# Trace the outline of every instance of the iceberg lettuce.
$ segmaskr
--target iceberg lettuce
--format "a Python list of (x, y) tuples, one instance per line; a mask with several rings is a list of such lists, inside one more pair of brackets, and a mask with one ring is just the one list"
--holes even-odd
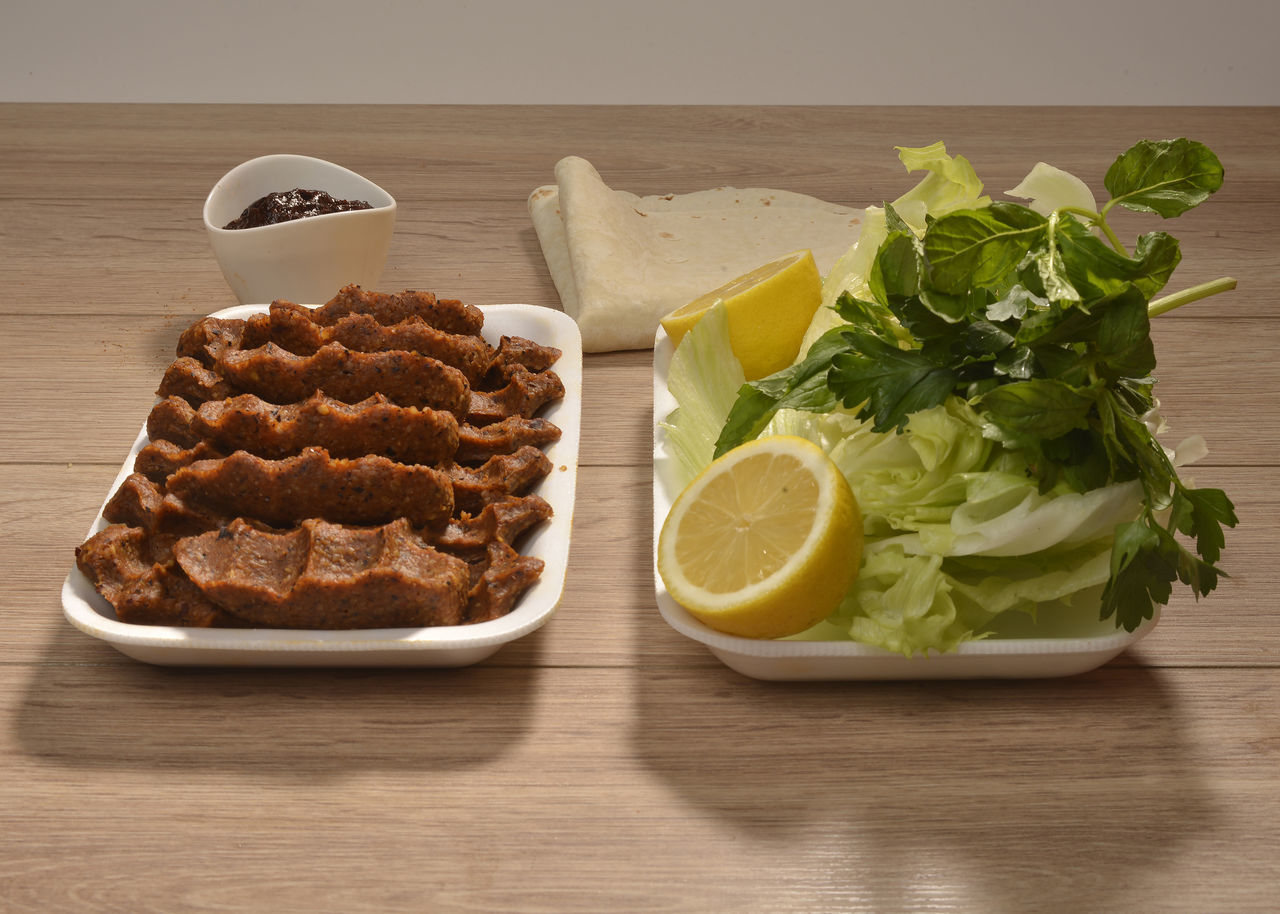
[(1030, 173), (1015, 187), (1007, 191), (1008, 195), (1029, 200), (1028, 207), (1046, 217), (1060, 208), (1093, 213), (1098, 209), (1095, 197), (1085, 182), (1073, 175), (1041, 161), (1035, 165)]
[(791, 409), (778, 410), (762, 433), (804, 436), (826, 450), (851, 484), (863, 514), (866, 545), (860, 579), (836, 615), (798, 638), (846, 638), (908, 654), (949, 650), (974, 637), (1000, 614), (1010, 610), (1055, 612), (1083, 592), (1088, 600), (1108, 576), (1112, 532), (1116, 524), (1134, 517), (1142, 494), (1134, 481), (1079, 494), (1063, 488), (1041, 494), (1020, 453), (1007, 451), (984, 435), (981, 420), (965, 402), (952, 397), (944, 405), (912, 414), (901, 434), (879, 433), (846, 409), (820, 414)]
[(667, 387), (679, 406), (659, 423), (666, 431), (667, 445), (676, 461), (675, 483), (683, 487), (711, 462), (717, 437), (745, 379), (742, 367), (735, 355), (729, 340), (727, 311), (723, 303), (716, 303), (686, 334), (672, 355), (667, 374)]
[(966, 641), (989, 637), (989, 627), (1004, 613), (1021, 612), (1030, 617), (1072, 612), (1073, 601), (1081, 604), (1096, 621), (1098, 596), (1109, 575), (1110, 537), (1070, 550), (1059, 550), (1017, 558), (949, 557), (936, 554), (909, 554), (896, 545), (867, 548), (856, 585), (832, 616), (796, 639), (847, 637), (855, 641), (908, 655), (950, 651)]
[(981, 208), (991, 204), (990, 198), (982, 194), (983, 184), (966, 158), (962, 156), (951, 157), (946, 151), (945, 144), (940, 141), (925, 147), (897, 147), (900, 160), (909, 172), (924, 170), (929, 173), (916, 186), (897, 199), (893, 204), (899, 215), (920, 234), (925, 230), (927, 216), (938, 217), (958, 210)]

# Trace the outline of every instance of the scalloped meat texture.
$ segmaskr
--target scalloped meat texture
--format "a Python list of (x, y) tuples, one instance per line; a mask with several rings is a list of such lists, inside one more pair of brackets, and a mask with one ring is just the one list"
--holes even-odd
[(561, 429), (549, 420), (536, 417), (510, 416), (496, 422), (478, 427), (467, 423), (459, 427), (459, 440), (455, 458), (459, 464), (483, 462), (496, 455), (513, 453), (525, 446), (542, 447), (558, 440), (562, 434)]
[(298, 456), (274, 462), (241, 451), (219, 460), (199, 461), (176, 471), (166, 482), (166, 493), (192, 506), (203, 507), (228, 515), (254, 518), (275, 526), (290, 526), (317, 516), (333, 522), (355, 524), (381, 524), (403, 516), (415, 525), (426, 525), (445, 520), (454, 512), (453, 486), (448, 473), (432, 467), (399, 464), (385, 457), (372, 456), (350, 459), (334, 459), (322, 448), (307, 448)]
[(301, 305), (279, 302), (273, 303), (264, 319), (269, 325), (269, 338), (293, 352), (308, 354), (331, 342), (339, 342), (353, 351), (405, 350), (427, 355), (461, 371), (473, 384), (487, 372), (496, 353), (480, 336), (448, 332), (432, 326), (419, 318), (413, 318), (389, 325), (379, 323), (372, 315), (359, 313), (345, 315), (332, 325), (326, 326), (315, 321), (315, 312)]
[(227, 452), (220, 450), (206, 441), (199, 441), (190, 447), (184, 448), (170, 441), (161, 439), (147, 444), (139, 450), (134, 463), (134, 473), (142, 476), (162, 486), (169, 477), (183, 467), (204, 460), (217, 460), (227, 456)]
[(413, 317), (420, 318), (432, 326), (453, 333), (479, 335), (484, 323), (483, 312), (478, 308), (455, 299), (441, 299), (429, 292), (414, 290), (391, 293), (366, 291), (355, 285), (345, 286), (330, 300), (315, 310), (315, 319), (322, 324), (333, 324), (350, 313), (362, 313), (370, 315), (381, 324), (394, 324)]
[(510, 495), (522, 495), (551, 472), (551, 460), (536, 446), (524, 446), (511, 454), (495, 455), (478, 468), (470, 468), (455, 464), (446, 469), (452, 486), (455, 511), (476, 513), (492, 502)]
[(156, 395), (161, 398), (177, 396), (196, 406), (204, 402), (230, 398), (243, 393), (252, 393), (273, 404), (300, 402), (320, 390), (342, 402), (355, 403), (380, 393), (400, 405), (445, 409), (462, 418), (469, 404), (470, 386), (461, 372), (425, 355), (403, 351), (368, 353), (353, 352), (339, 343), (331, 343), (310, 356), (300, 356), (269, 343), (253, 349), (223, 351), (214, 366), (204, 365), (200, 360), (187, 356), (177, 358), (167, 367)]
[(77, 566), (115, 610), (119, 620), (130, 624), (202, 627), (239, 627), (245, 624), (243, 620), (209, 600), (180, 569), (172, 559), (171, 543), (161, 543), (144, 529), (116, 523), (105, 528), (76, 548)]
[(379, 396), (351, 405), (318, 394), (299, 404), (275, 405), (251, 395), (203, 403), (198, 410), (179, 397), (169, 397), (157, 403), (146, 420), (149, 443), (138, 452), (134, 470), (159, 483), (181, 467), (202, 459), (218, 458), (239, 449), (274, 460), (296, 454), (308, 446), (324, 447), (333, 457), (351, 457), (374, 453), (405, 463), (435, 465), (455, 460), (460, 464), (481, 464), (495, 456), (513, 453), (525, 446), (541, 447), (559, 440), (562, 430), (546, 418), (513, 416), (485, 426), (458, 425), (451, 413), (398, 407)]
[(462, 372), (472, 384), (486, 373), (500, 353), (478, 335), (452, 333), (432, 326), (416, 316), (394, 324), (381, 324), (371, 314), (349, 313), (330, 325), (317, 322), (315, 309), (286, 301), (275, 301), (269, 307), (268, 312), (241, 319), (206, 317), (193, 324), (180, 337), (177, 356), (194, 358), (209, 366), (228, 351), (261, 347), (269, 341), (294, 354), (309, 355), (336, 341), (352, 351), (371, 352), (394, 350), (410, 351), (434, 358)]
[[(77, 565), (115, 610), (119, 620), (133, 624), (234, 627), (256, 623), (217, 603), (190, 579), (176, 559), (177, 545), (192, 537), (217, 534), (233, 523), (269, 534), (280, 534), (243, 520), (211, 519), (186, 537), (156, 532), (146, 526), (155, 516), (130, 517), (123, 511), (117, 520), (76, 548)], [(543, 566), (539, 560), (521, 556), (510, 545), (525, 531), (552, 516), (552, 508), (542, 497), (532, 495), (503, 497), (488, 504), (479, 514), (452, 519), (443, 527), (413, 531), (422, 544), (466, 563), (469, 575), (464, 622), (486, 621), (509, 612), (524, 590), (536, 582)], [(313, 627), (313, 619), (300, 613), (295, 621), (301, 627)], [(372, 589), (361, 593), (362, 600), (371, 600), (379, 595)], [(349, 533), (331, 524), (335, 540)], [(247, 541), (258, 542), (261, 537), (245, 535)]]
[(565, 392), (564, 383), (554, 371), (533, 372), (518, 366), (511, 372), (509, 382), (498, 391), (471, 391), (466, 421), (476, 426), (484, 426), (512, 416), (531, 417), (545, 405), (564, 396)]
[(381, 527), (349, 527), (312, 519), (285, 533), (265, 532), (239, 519), (218, 530), (180, 540), (174, 547), (175, 560), (197, 588), (217, 605), (254, 624), (284, 628), (337, 629), (453, 625), (464, 622), (471, 577), (467, 562), (426, 545), (403, 517)]
[[(492, 503), (525, 494), (550, 473), (553, 464), (540, 448), (528, 444), (509, 454), (494, 455), (477, 468), (451, 464), (439, 468), (399, 464), (382, 457), (334, 459), (320, 448), (308, 448), (295, 457), (272, 461), (242, 451), (173, 467), (183, 456), (201, 449), (203, 444), (184, 452), (173, 446), (158, 445), (145, 453), (154, 457), (127, 477), (103, 510), (105, 519), (164, 532), (186, 532), (216, 525), (220, 520), (242, 515), (276, 526), (289, 526), (308, 516), (348, 523), (384, 523), (400, 513), (419, 526), (430, 526), (456, 515), (477, 515)], [(147, 472), (168, 454), (162, 473)]]
[(415, 316), (393, 325), (379, 324), (371, 315), (352, 313), (339, 318), (335, 324), (319, 323), (316, 310), (280, 299), (269, 306), (268, 313), (241, 318), (204, 317), (196, 321), (182, 333), (177, 348), (177, 357), (193, 359), (208, 368), (226, 351), (258, 348), (270, 342), (298, 355), (312, 354), (329, 342), (337, 342), (354, 351), (407, 350), (435, 358), (463, 372), (470, 382), (489, 390), (508, 382), (511, 371), (522, 368), (537, 372), (549, 370), (562, 355), (561, 350), (519, 336), (503, 335), (495, 349), (478, 335), (455, 334), (431, 326)]
[(399, 405), (443, 409), (463, 418), (470, 401), (470, 386), (462, 372), (431, 357), (408, 351), (355, 352), (335, 342), (327, 344), (312, 354), (303, 356), (291, 353), (273, 343), (246, 350), (229, 350), (221, 353), (215, 364), (217, 372), (238, 392), (252, 393), (270, 402), (285, 404), (303, 400), (320, 390), (329, 396), (344, 402), (355, 403), (380, 393)]
[(202, 404), (196, 414), (200, 437), (226, 450), (247, 450), (264, 456), (278, 458), (299, 452), (305, 446), (320, 446), (337, 458), (377, 454), (407, 464), (433, 465), (452, 459), (458, 448), (459, 422), (453, 413), (443, 410), (396, 404), (380, 393), (351, 405), (318, 392), (300, 403), (281, 405), (270, 404), (253, 394)]
[[(198, 534), (224, 526), (235, 518), (215, 511), (196, 511), (185, 505), (176, 496), (164, 494), (161, 487), (141, 474), (135, 473), (128, 476), (104, 508), (103, 515), (111, 527), (132, 528), (151, 539), (152, 561), (163, 561), (172, 540), (185, 536)], [(451, 516), (446, 522), (422, 528), (418, 531), (431, 545), (473, 562), (481, 558), (487, 546), (496, 541), (513, 544), (523, 532), (552, 516), (552, 505), (535, 493), (509, 494), (492, 491), (480, 510)], [(87, 549), (101, 534), (94, 534), (83, 546)]]
[(189, 356), (178, 357), (168, 366), (156, 395), (162, 398), (178, 396), (195, 405), (212, 400), (226, 399), (242, 393), (252, 393), (271, 403), (282, 404), (302, 401), (319, 390), (344, 402), (355, 403), (381, 393), (397, 404), (448, 410), (459, 417), (464, 416), (470, 399), (470, 385), (460, 371), (422, 354), (396, 350), (372, 353), (353, 352), (335, 341), (308, 356), (293, 354), (272, 343), (251, 349), (226, 349), (210, 367)]
[(445, 527), (422, 531), (430, 545), (465, 559), (474, 564), (483, 559), (490, 544), (498, 542), (510, 545), (527, 530), (552, 516), (552, 508), (547, 501), (534, 493), (520, 496), (511, 495), (494, 498), (478, 513), (452, 518)]
[(445, 411), (396, 405), (380, 393), (352, 405), (317, 392), (302, 402), (274, 405), (253, 394), (202, 403), (197, 410), (181, 398), (169, 397), (157, 403), (148, 416), (147, 429), (151, 443), (143, 452), (164, 442), (187, 450), (204, 444), (229, 453), (239, 449), (267, 458), (282, 458), (296, 454), (308, 446), (322, 447), (334, 457), (354, 457), (377, 453), (403, 463), (432, 465), (453, 459), (460, 441), (457, 417)]
[(521, 554), (505, 543), (496, 540), (487, 546), (487, 559), (468, 594), (468, 621), (475, 623), (500, 618), (510, 612), (521, 595), (537, 581), (544, 567), (542, 560)]

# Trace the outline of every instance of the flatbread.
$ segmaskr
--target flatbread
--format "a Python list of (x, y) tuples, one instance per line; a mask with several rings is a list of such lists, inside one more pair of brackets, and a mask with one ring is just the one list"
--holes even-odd
[(556, 183), (533, 190), (527, 203), (543, 254), (565, 311), (579, 323), (585, 352), (651, 348), (662, 316), (746, 272), (795, 250), (810, 249), (823, 274), (857, 241), (864, 212), (785, 190), (723, 187), (680, 195), (641, 196), (608, 187), (593, 166), (582, 157), (569, 156), (556, 163)]

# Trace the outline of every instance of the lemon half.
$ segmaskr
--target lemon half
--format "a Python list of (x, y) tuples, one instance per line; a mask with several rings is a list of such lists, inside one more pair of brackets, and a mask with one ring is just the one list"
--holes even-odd
[(752, 638), (777, 638), (799, 633), (825, 618), (836, 608), (857, 577), (863, 544), (861, 515), (854, 495), (841, 471), (817, 445), (796, 436), (772, 436), (740, 445), (712, 463), (678, 495), (660, 531), (657, 554), (658, 571), (671, 597), (707, 626), (722, 632)]
[(802, 339), (821, 301), (822, 280), (811, 251), (801, 250), (787, 255), (755, 269), (671, 312), (661, 320), (662, 326), (675, 345), (719, 300), (725, 303), (732, 349), (741, 363), (747, 381), (764, 377), (786, 367), (794, 361)]

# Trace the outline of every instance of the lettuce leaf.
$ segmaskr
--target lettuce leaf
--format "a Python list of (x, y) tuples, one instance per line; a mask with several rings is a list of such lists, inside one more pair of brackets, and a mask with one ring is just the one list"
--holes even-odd
[(1015, 559), (976, 557), (958, 558), (932, 554), (907, 554), (899, 545), (879, 546), (864, 553), (862, 571), (852, 591), (833, 615), (796, 639), (844, 637), (908, 656), (950, 651), (965, 642), (989, 637), (988, 627), (1006, 613), (1019, 612), (1030, 616), (1072, 613), (1077, 608), (1096, 621), (1099, 593), (1109, 574), (1110, 538), (1070, 550), (1059, 549)]
[(1041, 161), (1036, 164), (1028, 175), (1015, 187), (1007, 191), (1008, 195), (1028, 200), (1029, 208), (1046, 217), (1056, 210), (1066, 208), (1092, 213), (1097, 211), (1097, 204), (1094, 195), (1085, 182), (1073, 175)]
[[(824, 415), (789, 409), (779, 410), (761, 434), (791, 434), (806, 438), (824, 448), (851, 484), (863, 514), (865, 532), (872, 537), (893, 536), (904, 532), (927, 533), (931, 547), (946, 546), (953, 512), (964, 505), (971, 487), (990, 470), (1011, 475), (1017, 472), (1017, 463), (992, 464), (997, 446), (982, 435), (982, 427), (973, 411), (959, 399), (950, 398), (944, 405), (912, 414), (901, 434), (885, 434), (874, 431), (872, 421), (858, 419), (852, 410), (838, 409)], [(1025, 482), (1029, 490), (1034, 490), (1034, 482)]]
[(897, 147), (900, 159), (909, 172), (924, 170), (929, 173), (916, 186), (893, 202), (893, 208), (919, 234), (926, 228), (926, 216), (938, 217), (954, 211), (983, 208), (991, 203), (990, 198), (982, 194), (983, 184), (966, 158), (962, 156), (950, 157), (943, 142), (939, 141), (925, 147)]
[(745, 379), (742, 367), (735, 355), (729, 340), (727, 311), (723, 303), (716, 303), (685, 335), (673, 353), (668, 370), (667, 385), (678, 406), (659, 424), (666, 430), (668, 447), (677, 464), (674, 482), (682, 488), (711, 462), (716, 440)]

